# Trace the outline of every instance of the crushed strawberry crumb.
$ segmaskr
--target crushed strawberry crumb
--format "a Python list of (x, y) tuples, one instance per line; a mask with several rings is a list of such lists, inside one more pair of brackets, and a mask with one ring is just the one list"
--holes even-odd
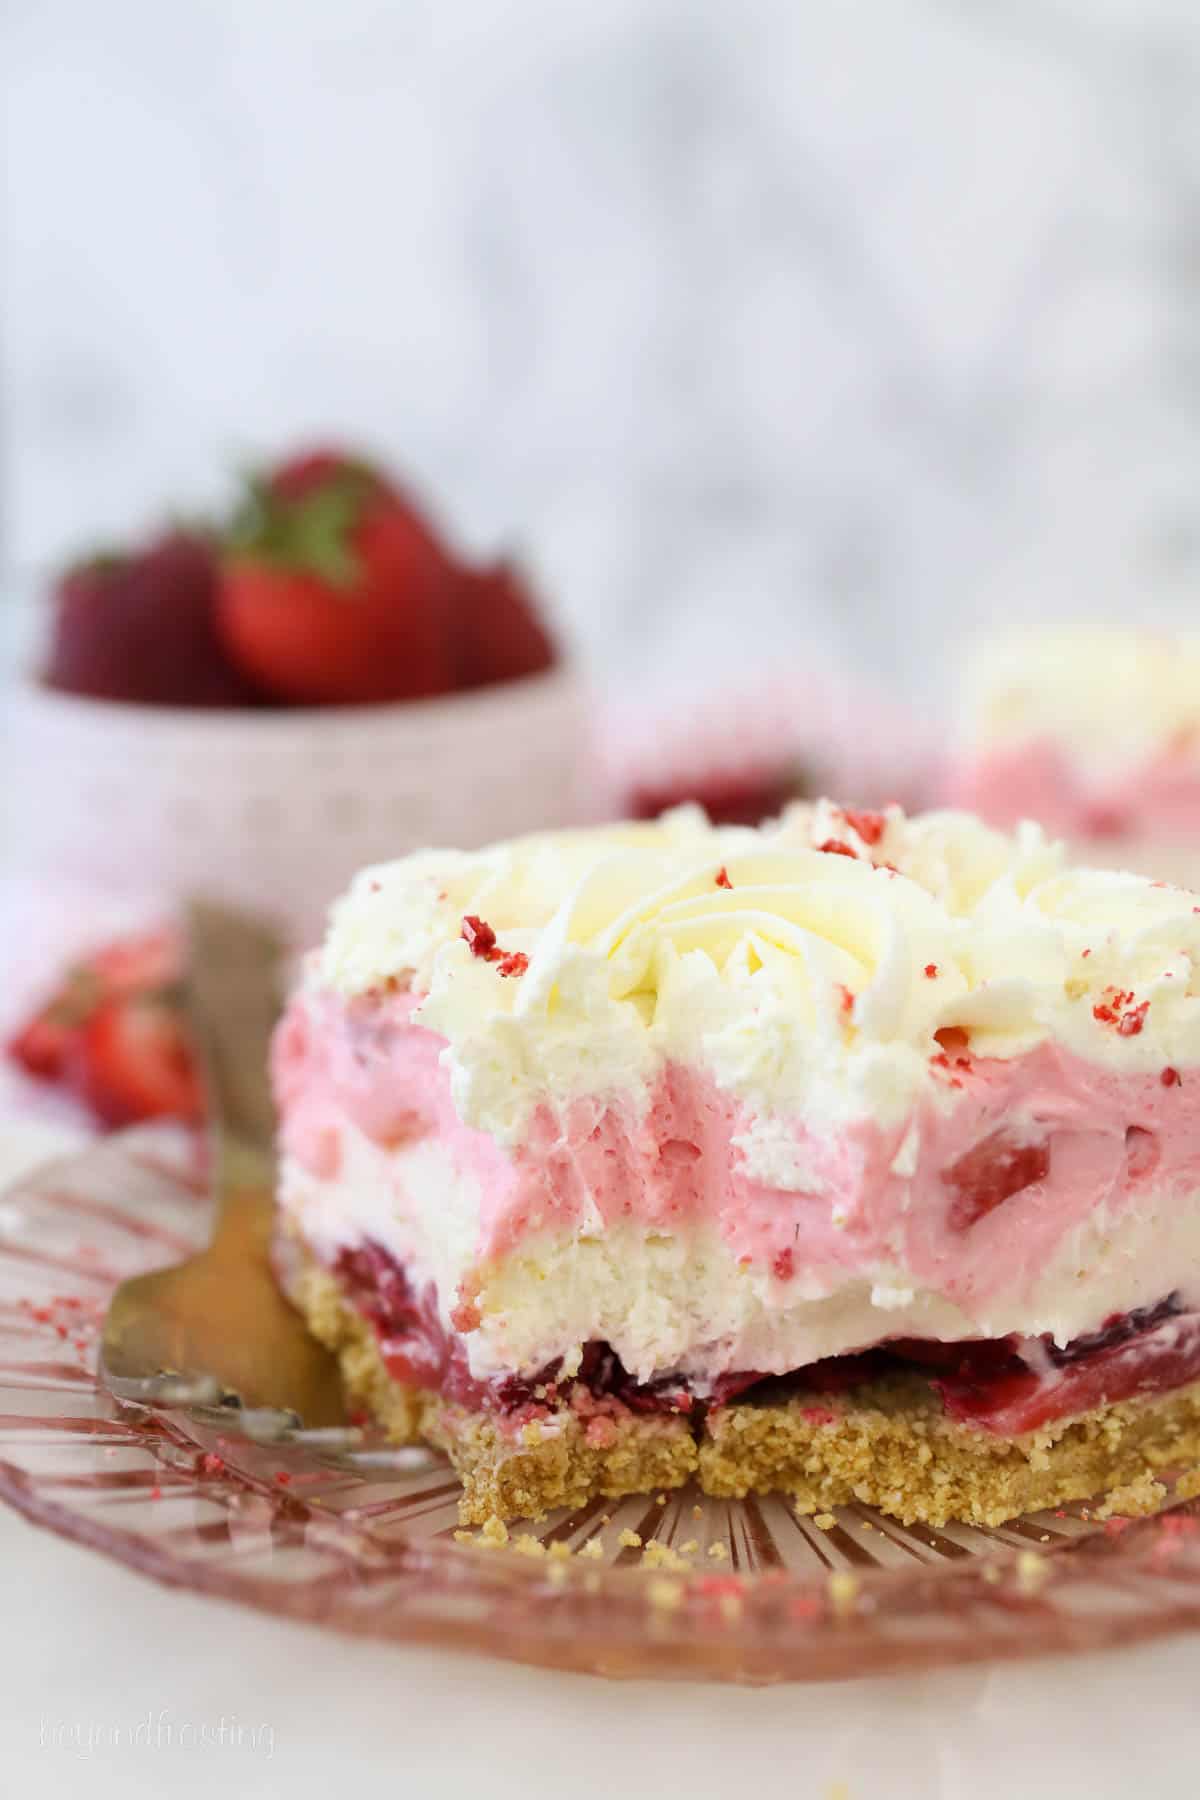
[(848, 844), (842, 840), (829, 838), (816, 847), (819, 853), (842, 855), (858, 861), (857, 852)]
[(1165, 1087), (1172, 1087), (1181, 1085), (1181, 1078), (1178, 1070), (1172, 1066), (1168, 1066), (1163, 1069), (1160, 1078), (1161, 1084)]
[(855, 832), (864, 844), (873, 847), (879, 842), (886, 828), (886, 816), (881, 812), (841, 808), (841, 815)]
[(715, 882), (716, 886), (727, 890), (731, 890), (733, 885), (729, 877), (726, 866), (722, 865), (718, 870), (715, 877)]
[(509, 977), (523, 975), (528, 967), (528, 956), (522, 951), (505, 952), (497, 943), (495, 932), (486, 922), (473, 915), (465, 915), (462, 922), (461, 936), (469, 946), (473, 955), (483, 960), (498, 964), (499, 975)]
[(1091, 955), (1091, 948), (1086, 946), (1081, 953), (1081, 958), (1085, 959)]
[(926, 978), (933, 979), (937, 977), (939, 973), (938, 965), (932, 962), (924, 966), (924, 974)]
[(843, 1014), (848, 1014), (852, 1011), (855, 997), (852, 991), (844, 984), (837, 984), (840, 1008)]
[(792, 1279), (794, 1272), (794, 1252), (790, 1246), (786, 1246), (775, 1254), (771, 1266), (773, 1275), (778, 1279), (784, 1281)]
[(1128, 1037), (1140, 1034), (1149, 1008), (1148, 1000), (1134, 1006), (1134, 991), (1108, 987), (1101, 998), (1093, 1007), (1093, 1017), (1101, 1024), (1114, 1026), (1119, 1035)]
[(463, 917), (461, 934), (475, 956), (491, 961), (496, 948), (496, 938), (494, 930), (484, 921), (473, 915), (467, 915)]

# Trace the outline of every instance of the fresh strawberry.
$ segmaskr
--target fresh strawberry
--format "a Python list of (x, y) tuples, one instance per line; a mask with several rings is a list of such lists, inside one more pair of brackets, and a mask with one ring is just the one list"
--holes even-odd
[(265, 479), (270, 492), (281, 500), (301, 501), (316, 491), (346, 476), (354, 477), (382, 492), (388, 490), (388, 483), (381, 473), (365, 459), (339, 448), (316, 446), (298, 452), (287, 458), (270, 470)]
[(194, 531), (171, 531), (140, 550), (100, 555), (67, 571), (55, 588), (53, 629), (44, 678), (50, 687), (93, 698), (154, 704), (205, 707), (253, 704), (258, 697), (251, 683), (228, 660), (217, 631), (218, 564), (209, 539)]
[(421, 516), (372, 469), (329, 451), (314, 451), (251, 483), (247, 499), (230, 537), (221, 586), (218, 625), (230, 655), (247, 675), (280, 699), (302, 704), (350, 704), (407, 699), (444, 692), (453, 686), (450, 628), (451, 576), (448, 560)]
[(105, 1000), (89, 1018), (73, 1053), (73, 1080), (78, 1092), (105, 1125), (117, 1127), (152, 1118), (172, 1117), (195, 1123), (201, 1116), (203, 1101), (198, 1073), (179, 1010), (165, 996), (153, 994), (130, 994)]
[(82, 967), (96, 978), (105, 995), (123, 994), (172, 986), (180, 980), (183, 972), (184, 954), (182, 941), (178, 934), (169, 930), (157, 930), (118, 940), (93, 952)]
[(469, 688), (518, 679), (552, 668), (558, 659), (557, 649), (540, 616), (538, 606), (523, 575), (510, 561), (502, 560), (486, 567), (460, 570), (457, 579), (458, 630), (459, 642), (458, 667), (459, 686)]

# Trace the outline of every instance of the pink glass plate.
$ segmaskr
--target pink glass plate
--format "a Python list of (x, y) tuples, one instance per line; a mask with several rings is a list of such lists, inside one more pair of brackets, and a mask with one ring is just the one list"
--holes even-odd
[[(1136, 1523), (1091, 1520), (1085, 1508), (1031, 1516), (996, 1530), (905, 1528), (864, 1506), (843, 1507), (825, 1531), (775, 1497), (718, 1503), (690, 1491), (596, 1503), (574, 1515), (554, 1515), (529, 1527), (523, 1555), (457, 1540), (457, 1484), (445, 1463), (421, 1450), (394, 1450), (357, 1434), (290, 1432), (277, 1415), (238, 1420), (216, 1408), (121, 1403), (97, 1385), (93, 1370), (98, 1329), (114, 1282), (182, 1255), (205, 1240), (208, 1206), (177, 1148), (154, 1133), (137, 1133), (39, 1171), (0, 1199), (0, 1495), (31, 1519), (170, 1583), (352, 1633), (457, 1646), (538, 1664), (598, 1673), (761, 1682), (838, 1677), (1125, 1643), (1200, 1623), (1200, 1524), (1191, 1505)], [(632, 1535), (663, 1545), (687, 1566), (650, 1568)]]

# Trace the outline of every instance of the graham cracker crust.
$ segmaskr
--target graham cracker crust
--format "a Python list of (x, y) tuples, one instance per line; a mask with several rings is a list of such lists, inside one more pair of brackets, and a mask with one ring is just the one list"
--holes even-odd
[(308, 1259), (288, 1289), (313, 1334), (337, 1354), (348, 1399), (378, 1419), (393, 1442), (423, 1441), (446, 1452), (464, 1488), (459, 1511), (463, 1524), (483, 1524), (492, 1519), (534, 1518), (559, 1507), (580, 1508), (595, 1495), (616, 1496), (680, 1487), (695, 1473), (699, 1455), (689, 1423), (679, 1416), (604, 1418), (601, 1426), (563, 1406), (548, 1419), (508, 1430), (489, 1414), (469, 1411), (430, 1392), (406, 1388), (388, 1376), (371, 1325), (345, 1300), (333, 1275)]
[(948, 1419), (927, 1380), (903, 1373), (838, 1395), (802, 1394), (779, 1403), (743, 1401), (710, 1410), (698, 1442), (691, 1421), (671, 1415), (604, 1417), (602, 1429), (568, 1407), (514, 1429), (485, 1413), (468, 1411), (431, 1392), (406, 1388), (388, 1376), (371, 1325), (346, 1301), (333, 1275), (307, 1257), (287, 1285), (313, 1334), (337, 1353), (348, 1398), (376, 1418), (394, 1442), (424, 1441), (446, 1452), (464, 1487), (459, 1513), (464, 1524), (537, 1517), (552, 1509), (581, 1507), (593, 1497), (671, 1490), (696, 1475), (704, 1492), (723, 1498), (781, 1489), (806, 1516), (853, 1501), (870, 1504), (903, 1522), (940, 1527), (954, 1520), (990, 1527), (1022, 1514), (1074, 1501), (1111, 1496), (1110, 1511), (1152, 1510), (1161, 1493), (1155, 1473), (1200, 1469), (1200, 1381), (1149, 1401), (1116, 1403), (1016, 1438), (999, 1438)]
[(700, 1485), (711, 1495), (740, 1498), (752, 1491), (786, 1490), (804, 1515), (854, 1501), (869, 1504), (907, 1524), (920, 1522), (939, 1527), (953, 1520), (990, 1527), (1025, 1513), (1124, 1490), (1143, 1493), (1158, 1470), (1187, 1471), (1200, 1465), (1200, 1381), (1150, 1400), (1117, 1402), (1014, 1438), (1001, 1438), (946, 1418), (937, 1396), (922, 1377), (902, 1374), (837, 1395), (799, 1395), (779, 1404), (746, 1402), (716, 1409), (709, 1414), (699, 1457)]

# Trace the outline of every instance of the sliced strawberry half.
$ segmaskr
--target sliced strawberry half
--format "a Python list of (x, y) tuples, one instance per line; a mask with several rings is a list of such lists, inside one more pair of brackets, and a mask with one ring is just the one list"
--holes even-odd
[(75, 1012), (59, 996), (27, 1021), (8, 1042), (7, 1054), (30, 1075), (40, 1080), (55, 1081), (62, 1077), (69, 1055), (81, 1029), (82, 1015)]
[(950, 1230), (964, 1232), (1006, 1201), (1034, 1184), (1046, 1180), (1050, 1166), (1049, 1143), (1021, 1143), (1002, 1128), (976, 1144), (945, 1171), (943, 1178), (952, 1195), (948, 1217)]
[(7, 1052), (27, 1073), (41, 1080), (56, 1081), (63, 1077), (72, 1051), (88, 1017), (100, 1000), (103, 990), (100, 979), (89, 965), (79, 965), (69, 971), (57, 990), (20, 1028), (7, 1044)]
[(8, 1055), (30, 1074), (40, 1079), (53, 1081), (63, 1079), (87, 1020), (102, 1002), (113, 995), (164, 988), (178, 980), (182, 966), (182, 948), (178, 935), (169, 931), (155, 931), (105, 946), (70, 968), (50, 998), (28, 1019), (7, 1044)]
[(117, 1127), (159, 1117), (175, 1117), (191, 1123), (200, 1120), (204, 1100), (195, 1060), (178, 1010), (162, 995), (133, 994), (108, 998), (91, 1014), (72, 1053), (70, 1073), (77, 1091), (105, 1125)]
[(92, 953), (82, 967), (95, 976), (104, 994), (121, 994), (160, 988), (174, 984), (181, 978), (184, 958), (183, 946), (178, 933), (166, 930), (158, 930), (119, 940)]

